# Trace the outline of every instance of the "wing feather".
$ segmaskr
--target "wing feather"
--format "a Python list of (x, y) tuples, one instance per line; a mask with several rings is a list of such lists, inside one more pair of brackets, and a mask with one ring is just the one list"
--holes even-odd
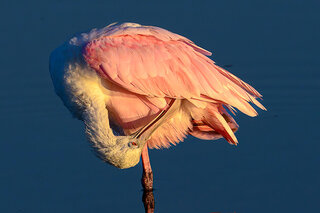
[[(257, 113), (249, 103), (250, 102), (263, 109), (265, 109), (256, 99), (262, 96), (255, 89), (227, 71), (218, 66), (210, 59), (205, 55), (211, 55), (211, 53), (197, 46), (191, 41), (183, 37), (160, 28), (144, 26), (140, 26), (114, 27), (105, 34), (89, 42), (84, 49), (84, 57), (87, 63), (100, 74), (101, 77), (113, 82), (131, 92), (149, 97), (166, 98), (179, 98), (201, 100), (212, 102), (217, 102), (237, 108), (244, 113), (254, 117)], [(165, 101), (150, 101), (156, 105), (164, 106)]]

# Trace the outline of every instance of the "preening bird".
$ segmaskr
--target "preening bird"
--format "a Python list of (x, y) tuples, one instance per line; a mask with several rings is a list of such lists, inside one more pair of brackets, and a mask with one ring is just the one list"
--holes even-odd
[(256, 99), (262, 96), (252, 87), (216, 64), (209, 58), (210, 52), (198, 46), (187, 38), (158, 27), (148, 26), (132, 23), (113, 24), (101, 29), (94, 29), (89, 32), (77, 35), (69, 40), (53, 51), (50, 57), (50, 72), (56, 93), (74, 116), (84, 122), (87, 136), (99, 157), (103, 160), (121, 169), (133, 167), (142, 159), (143, 169), (142, 185), (146, 189), (151, 190), (153, 186), (153, 176), (148, 154), (148, 148), (167, 148), (172, 144), (176, 144), (182, 141), (189, 134), (195, 137), (206, 140), (213, 140), (224, 137), (230, 144), (238, 144), (234, 132), (238, 129), (238, 125), (228, 112), (233, 112), (237, 109), (250, 116), (256, 116), (257, 113), (250, 103), (266, 110)]

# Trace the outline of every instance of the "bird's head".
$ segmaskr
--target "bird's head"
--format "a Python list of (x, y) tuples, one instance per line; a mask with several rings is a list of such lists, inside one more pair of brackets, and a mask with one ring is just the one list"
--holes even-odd
[(141, 139), (134, 138), (131, 136), (118, 136), (114, 137), (115, 142), (113, 146), (103, 147), (104, 146), (96, 147), (96, 151), (99, 157), (103, 160), (118, 168), (123, 169), (133, 167), (139, 163), (141, 155), (142, 150), (145, 144), (145, 140)]

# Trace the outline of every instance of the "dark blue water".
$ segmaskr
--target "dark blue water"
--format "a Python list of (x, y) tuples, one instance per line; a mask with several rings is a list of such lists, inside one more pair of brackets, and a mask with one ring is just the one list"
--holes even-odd
[(85, 138), (82, 123), (73, 119), (54, 92), (48, 70), (48, 59), (50, 52), (73, 34), (96, 27), (102, 27), (116, 21), (120, 22), (127, 21), (159, 26), (188, 37), (201, 46), (213, 52), (212, 58), (220, 65), (231, 64), (230, 71), (250, 83), (264, 95), (263, 103), (269, 110), (254, 119), (238, 114), (236, 118), (240, 126), (237, 136), (240, 142), (238, 147), (228, 145), (224, 140), (212, 141), (201, 141), (190, 137), (183, 143), (169, 149), (151, 151), (150, 155), (155, 177), (155, 198), (156, 212), (218, 212), (222, 213), (241, 212), (319, 212), (320, 168), (319, 114), (320, 102), (319, 42), (320, 34), (320, 2), (295, 0), (243, 1), (232, 0), (224, 1), (124, 1), (80, 0), (24, 1), (0, 1), (0, 120), (0, 212), (143, 212), (142, 195), (140, 182), (142, 165), (126, 170), (119, 170), (103, 163), (93, 155)]

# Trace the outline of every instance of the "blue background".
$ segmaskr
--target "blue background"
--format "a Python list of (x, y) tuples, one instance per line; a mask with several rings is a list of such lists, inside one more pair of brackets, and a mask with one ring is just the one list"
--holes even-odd
[(84, 134), (83, 125), (80, 121), (73, 119), (54, 92), (48, 69), (48, 58), (51, 51), (75, 33), (86, 31), (95, 27), (103, 27), (111, 23), (128, 21), (142, 24), (159, 26), (188, 37), (200, 46), (213, 52), (212, 59), (220, 65), (232, 64), (228, 70), (252, 85), (265, 96), (263, 103), (269, 110), (252, 119), (238, 112), (236, 119), (240, 125), (237, 136), (240, 143), (237, 147), (231, 146), (223, 140), (213, 141), (200, 141), (190, 136), (182, 143), (169, 149), (151, 151), (150, 156), (155, 178), (155, 188), (156, 212), (219, 212), (223, 213), (242, 212), (319, 212), (320, 169), (319, 138), (319, 108), (320, 76), (319, 71), (320, 1), (278, 0), (258, 1), (238, 0), (212, 1), (109, 1), (101, 0), (7, 1), (1, 0), (0, 5), (0, 160), (0, 212), (143, 212), (141, 184), (141, 164), (131, 169), (120, 170), (103, 163), (92, 154)]

